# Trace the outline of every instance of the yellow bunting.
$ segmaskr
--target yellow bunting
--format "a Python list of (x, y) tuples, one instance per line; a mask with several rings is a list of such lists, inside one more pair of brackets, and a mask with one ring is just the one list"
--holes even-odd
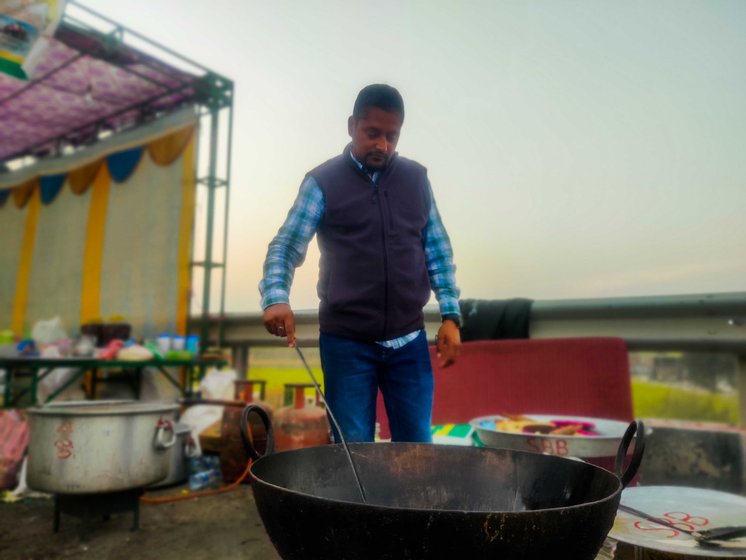
[(31, 193), (27, 199), (28, 205), (20, 256), (19, 265), (16, 278), (16, 285), (11, 327), (15, 334), (25, 336), (24, 326), (32, 264), (37, 230), (37, 225), (41, 206), (40, 189), (32, 189)]
[(86, 192), (96, 178), (100, 168), (105, 159), (101, 159), (94, 162), (72, 170), (68, 172), (67, 178), (69, 182), (71, 191), (77, 195), (81, 195)]
[(91, 322), (100, 317), (101, 274), (109, 194), (111, 182), (107, 166), (99, 165), (98, 172), (93, 180), (88, 215), (86, 241), (84, 252), (81, 305), (81, 325)]
[(191, 270), (191, 249), (196, 197), (195, 166), (195, 140), (196, 134), (191, 134), (183, 154), (182, 163), (182, 202), (180, 214), (180, 219), (178, 249), (178, 276), (177, 299), (176, 329), (178, 334), (185, 335), (188, 315), (189, 305)]
[(34, 193), (38, 191), (39, 182), (38, 177), (36, 177), (16, 187), (13, 191), (13, 197), (16, 207), (20, 209), (25, 207), (25, 206), (29, 201)]
[(153, 162), (160, 166), (167, 166), (172, 164), (182, 153), (187, 146), (192, 136), (195, 129), (195, 125), (191, 125), (148, 143), (147, 148), (149, 154)]
[[(179, 158), (190, 143), (197, 125), (190, 125), (150, 142), (146, 145), (148, 153), (153, 162), (160, 166), (169, 166)], [(74, 194), (81, 195), (85, 193), (98, 175), (100, 167), (104, 163), (105, 157), (93, 162), (71, 170), (67, 172), (67, 179)], [(34, 189), (39, 183), (38, 176), (13, 188), (12, 195), (17, 208), (23, 208), (28, 202)]]

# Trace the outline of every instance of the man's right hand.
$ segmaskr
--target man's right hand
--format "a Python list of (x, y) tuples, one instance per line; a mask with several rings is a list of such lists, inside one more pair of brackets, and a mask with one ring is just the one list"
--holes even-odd
[(271, 334), (282, 337), (287, 337), (289, 347), (294, 347), (296, 343), (295, 326), (295, 321), (293, 312), (289, 304), (279, 303), (267, 307), (264, 311), (263, 320), (266, 330)]

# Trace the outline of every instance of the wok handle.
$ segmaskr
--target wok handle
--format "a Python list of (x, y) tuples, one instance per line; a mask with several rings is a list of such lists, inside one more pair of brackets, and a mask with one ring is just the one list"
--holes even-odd
[[(622, 438), (616, 457), (615, 464), (615, 472), (620, 479), (623, 487), (626, 487), (636, 474), (642, 460), (645, 446), (645, 428), (642, 420), (637, 420), (630, 423)], [(625, 471), (623, 471), (624, 461), (626, 457), (629, 446), (635, 436), (636, 435), (633, 455)]]
[[(246, 451), (253, 460), (257, 460), (262, 457), (271, 454), (274, 450), (274, 437), (272, 424), (266, 411), (261, 407), (255, 404), (248, 404), (243, 410), (241, 415), (240, 428), (241, 437)], [(255, 413), (260, 419), (264, 425), (267, 435), (267, 441), (264, 455), (260, 455), (251, 442), (254, 440), (249, 432), (249, 425), (248, 421), (250, 413)]]

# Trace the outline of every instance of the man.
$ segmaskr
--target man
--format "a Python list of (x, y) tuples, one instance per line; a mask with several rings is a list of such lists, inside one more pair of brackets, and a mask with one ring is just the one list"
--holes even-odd
[(423, 308), (434, 290), (443, 320), (437, 335), (437, 354), (442, 368), (455, 362), (460, 348), (460, 315), (451, 246), (433, 198), (425, 167), (397, 155), (395, 151), (404, 117), (403, 101), (397, 89), (381, 83), (362, 88), (347, 123), (352, 141), (341, 154), (307, 173), (297, 198), (277, 236), (270, 243), (260, 287), (265, 328), (272, 334), (288, 338), (288, 346), (295, 346), (295, 319), (289, 303), (289, 291), (295, 268), (303, 263), (308, 243), (316, 233), (320, 250), (319, 297), (320, 352), (327, 402), (347, 441), (374, 441), (377, 390), (381, 388), (393, 441), (430, 442), (433, 377), (424, 325)]

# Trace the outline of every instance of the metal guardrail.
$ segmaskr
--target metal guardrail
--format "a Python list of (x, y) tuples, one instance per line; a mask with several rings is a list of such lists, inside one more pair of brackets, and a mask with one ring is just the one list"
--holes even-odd
[(630, 350), (658, 350), (724, 352), (746, 355), (746, 292), (732, 293), (676, 296), (536, 301), (532, 307), (531, 322), (531, 338), (541, 338), (571, 336), (616, 336), (624, 338)]
[[(530, 321), (530, 338), (547, 338), (583, 336), (617, 336), (625, 339), (630, 350), (660, 350), (729, 352), (746, 356), (746, 292), (733, 293), (651, 297), (550, 300), (535, 300), (532, 306)], [(225, 345), (282, 346), (281, 340), (268, 334), (264, 329), (260, 312), (247, 313), (226, 313), (222, 319)], [(299, 341), (310, 346), (318, 345), (318, 316), (316, 310), (301, 310), (295, 312)], [(433, 336), (441, 320), (436, 308), (428, 307), (425, 314), (427, 331)], [(216, 343), (221, 318), (212, 315), (209, 320), (210, 339)], [(192, 332), (198, 333), (201, 320), (196, 316), (190, 323)]]
[[(531, 308), (530, 338), (551, 338), (597, 336), (611, 336), (624, 338), (630, 351), (724, 352), (737, 355), (739, 364), (738, 381), (741, 425), (746, 425), (746, 292), (729, 293), (639, 297), (554, 300), (535, 300)], [(235, 366), (246, 367), (249, 347), (282, 347), (283, 340), (268, 334), (264, 329), (261, 312), (245, 313), (229, 313), (222, 318), (223, 345), (233, 348)], [(309, 347), (318, 346), (318, 316), (316, 311), (296, 311), (297, 335), (300, 344)], [(425, 312), (428, 335), (434, 337), (441, 320), (437, 308), (429, 308)], [(208, 326), (211, 340), (217, 342), (221, 322), (218, 317), (211, 317)], [(190, 331), (199, 334), (201, 322), (197, 317), (191, 322)]]

